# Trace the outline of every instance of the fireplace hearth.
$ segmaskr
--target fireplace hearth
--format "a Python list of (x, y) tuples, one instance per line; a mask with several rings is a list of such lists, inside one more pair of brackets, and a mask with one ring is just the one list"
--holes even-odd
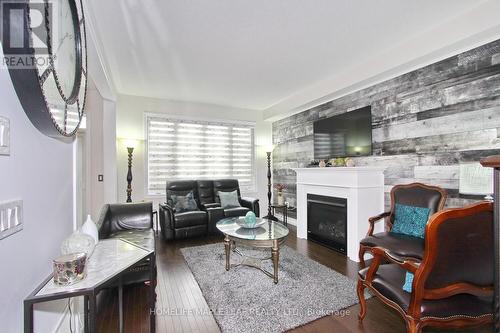
[(313, 194), (307, 194), (307, 227), (308, 239), (318, 242), (332, 249), (347, 255), (347, 199)]

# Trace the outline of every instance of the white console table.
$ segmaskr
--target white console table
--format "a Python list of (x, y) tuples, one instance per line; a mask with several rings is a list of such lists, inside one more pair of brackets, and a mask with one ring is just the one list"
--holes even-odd
[[(384, 212), (384, 168), (376, 167), (328, 167), (322, 168), (314, 167), (312, 168), (299, 168), (293, 169), (297, 174), (297, 238), (307, 238), (307, 194), (314, 194), (347, 199), (347, 255), (349, 259), (358, 262), (359, 241), (364, 238), (368, 229), (368, 218)], [(383, 223), (376, 226), (375, 232), (383, 231)]]
[(96, 321), (97, 317), (96, 298), (100, 290), (109, 287), (118, 281), (119, 332), (123, 332), (122, 285), (121, 276), (131, 267), (149, 258), (150, 283), (149, 290), (149, 304), (150, 332), (155, 332), (155, 304), (156, 300), (155, 289), (155, 251), (141, 247), (127, 240), (115, 238), (101, 240), (98, 242), (91, 257), (87, 260), (87, 274), (84, 279), (74, 284), (66, 286), (60, 286), (55, 284), (51, 275), (34, 290), (24, 301), (24, 333), (30, 333), (34, 332), (33, 313), (33, 306), (38, 303), (80, 296), (84, 296), (84, 332), (97, 333)]

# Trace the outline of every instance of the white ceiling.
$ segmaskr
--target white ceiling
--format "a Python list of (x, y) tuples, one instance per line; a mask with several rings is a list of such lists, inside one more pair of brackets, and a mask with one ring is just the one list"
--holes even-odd
[(117, 93), (264, 110), (279, 103), (298, 92), (382, 53), (469, 10), (483, 2), (474, 0), (423, 0), (413, 1), (391, 0), (252, 0), (119, 0), (90, 0), (94, 34), (100, 39), (101, 52)]

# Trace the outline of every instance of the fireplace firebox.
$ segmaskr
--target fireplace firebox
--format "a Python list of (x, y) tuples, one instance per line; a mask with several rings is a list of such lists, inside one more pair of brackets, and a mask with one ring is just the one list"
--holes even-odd
[(343, 198), (332, 197), (312, 194), (307, 194), (307, 227), (308, 239), (318, 242), (332, 249), (347, 255), (347, 199)]

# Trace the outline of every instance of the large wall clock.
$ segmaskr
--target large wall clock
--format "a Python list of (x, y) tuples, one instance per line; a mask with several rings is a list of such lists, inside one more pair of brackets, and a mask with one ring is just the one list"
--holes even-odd
[(9, 72), (17, 94), (26, 114), (32, 123), (43, 133), (51, 137), (74, 136), (81, 122), (85, 107), (87, 83), (87, 51), (84, 13), (81, 0), (28, 0), (12, 1), (2, 0), (2, 44)]

